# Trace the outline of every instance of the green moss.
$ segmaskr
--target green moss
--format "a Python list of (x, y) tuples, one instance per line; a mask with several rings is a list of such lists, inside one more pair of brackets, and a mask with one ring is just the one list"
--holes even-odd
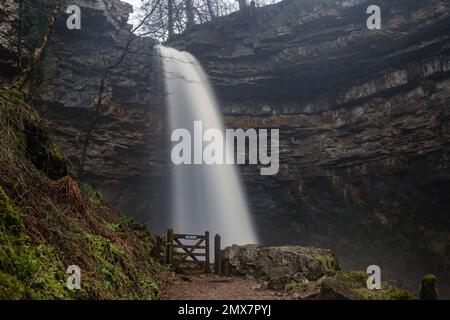
[(14, 209), (11, 202), (9, 198), (6, 194), (2, 187), (0, 187), (0, 225), (1, 239), (2, 243), (7, 241), (12, 238), (16, 241), (20, 241), (20, 242), (25, 240), (25, 228), (21, 216), (18, 211)]
[(337, 259), (334, 255), (329, 253), (316, 251), (313, 255), (316, 260), (321, 264), (326, 275), (333, 275), (337, 272), (336, 271), (340, 269), (338, 260)]
[(160, 296), (161, 292), (159, 286), (152, 277), (141, 277), (140, 282), (141, 286), (146, 289), (151, 297), (157, 298)]
[[(0, 176), (0, 210), (0, 299), (154, 299), (159, 297), (158, 280), (161, 274), (165, 272), (151, 256), (154, 239), (144, 226), (135, 222), (129, 218), (122, 218), (103, 201), (90, 201), (85, 197), (87, 210), (82, 206), (76, 207), (66, 201), (66, 193), (53, 189), (53, 183), (44, 176), (56, 179), (70, 173), (70, 167), (66, 158), (59, 148), (53, 143), (36, 114), (24, 101), (23, 97), (17, 90), (0, 90), (0, 130), (2, 134), (1, 144), (4, 157), (0, 159), (0, 165), (5, 168), (5, 176)], [(81, 290), (72, 291), (65, 287), (68, 275), (64, 272), (69, 264), (78, 264), (82, 272)], [(89, 194), (92, 200), (100, 199), (101, 195), (89, 187), (84, 186), (83, 191)], [(16, 204), (8, 195), (13, 193), (22, 195)], [(33, 230), (33, 234), (27, 235), (27, 230)], [(10, 185), (16, 178), (18, 184)], [(32, 184), (39, 187), (28, 188)], [(46, 239), (38, 243), (37, 239)]]
[(87, 235), (87, 237), (95, 253), (99, 254), (103, 257), (110, 258), (120, 257), (124, 257), (124, 252), (116, 245), (110, 241), (110, 240), (98, 235)]
[(363, 272), (340, 272), (338, 276), (339, 280), (343, 281), (352, 288), (356, 288), (365, 287), (367, 286), (368, 274)]
[(438, 298), (438, 291), (435, 286), (437, 281), (438, 280), (436, 276), (432, 274), (425, 275), (421, 282), (420, 293), (420, 299), (423, 300), (437, 300)]
[(366, 288), (358, 288), (352, 289), (356, 294), (364, 299), (369, 300), (416, 300), (417, 298), (406, 290), (392, 286), (388, 284), (382, 284), (381, 289), (377, 290), (370, 290)]
[(380, 290), (380, 295), (383, 299), (392, 300), (416, 300), (417, 298), (412, 294), (408, 291), (404, 289), (395, 287), (390, 285), (382, 285), (381, 292)]
[(53, 179), (58, 179), (69, 174), (69, 162), (58, 146), (51, 141), (47, 131), (42, 126), (39, 122), (24, 120), (24, 133), (26, 137), (26, 156), (30, 159), (37, 169), (42, 171), (49, 177)]
[(35, 110), (26, 102), (24, 95), (20, 91), (15, 88), (0, 88), (0, 104), (2, 120), (6, 122), (8, 125), (12, 126), (16, 129), (23, 129), (23, 119), (27, 118), (32, 121), (38, 121), (39, 117)]
[(70, 292), (64, 289), (64, 269), (59, 263), (53, 249), (45, 244), (33, 245), (29, 246), (26, 242), (25, 229), (20, 212), (14, 208), (12, 202), (0, 186), (0, 299), (61, 299), (70, 297)]
[(392, 286), (388, 283), (382, 283), (380, 290), (368, 290), (367, 285), (368, 274), (361, 272), (340, 272), (337, 276), (338, 279), (342, 281), (352, 289), (354, 293), (363, 299), (368, 300), (414, 300), (417, 298), (412, 294), (404, 289)]
[(24, 117), (29, 117), (31, 112), (30, 111), (23, 100), (23, 96), (15, 89), (2, 89), (0, 92), (0, 124), (3, 130), (9, 134), (15, 142), (16, 146), (21, 152), (25, 152), (27, 145), (26, 136), (23, 131), (23, 121)]
[(2, 122), (3, 123), (13, 128), (19, 128), (20, 124), (20, 119), (18, 115), (14, 112), (6, 108), (5, 104), (1, 104), (0, 107), (0, 118)]
[(125, 256), (123, 252), (115, 245), (108, 239), (98, 235), (87, 235), (87, 238), (90, 244), (91, 248), (90, 253), (94, 258), (96, 260), (99, 274), (103, 277), (102, 283), (104, 284), (107, 282), (108, 286), (112, 283), (120, 282), (120, 275), (121, 271), (119, 265), (121, 261)]
[(89, 183), (85, 182), (80, 182), (80, 186), (81, 190), (85, 193), (93, 200), (102, 200), (102, 194), (94, 189)]
[(23, 133), (20, 133), (15, 135), (15, 141), (18, 148), (23, 152), (25, 152), (27, 148), (26, 137)]
[(7, 102), (12, 102), (16, 103), (25, 104), (25, 100), (23, 95), (20, 91), (15, 88), (2, 88), (0, 92), (0, 102), (4, 103)]
[(423, 281), (429, 282), (432, 283), (437, 282), (438, 278), (433, 274), (426, 274), (428, 275), (424, 276)]
[(303, 280), (295, 281), (296, 280), (291, 280), (285, 285), (285, 289), (289, 292), (302, 292), (306, 291), (307, 287), (307, 283)]
[(0, 119), (1, 123), (4, 127), (8, 127), (10, 133), (14, 138), (17, 147), (21, 152), (25, 153), (26, 157), (35, 165), (37, 169), (42, 171), (49, 177), (53, 179), (58, 179), (69, 174), (71, 169), (67, 158), (57, 145), (52, 142), (47, 131), (45, 130), (36, 113), (25, 101), (23, 95), (15, 89), (2, 89), (0, 92)]
[(146, 225), (139, 223), (131, 217), (124, 215), (121, 218), (121, 224), (123, 224), (127, 226), (133, 230), (136, 230), (146, 232), (150, 237), (151, 235), (148, 231)]
[(15, 276), (8, 274), (4, 273), (0, 270), (0, 299), (4, 300), (17, 300), (21, 299), (25, 296), (27, 291), (22, 282), (18, 280)]
[(121, 227), (121, 225), (119, 224), (110, 223), (106, 223), (106, 227), (110, 230), (114, 232), (120, 231)]
[(153, 278), (148, 272), (153, 269), (154, 265), (149, 265), (147, 270), (138, 270), (140, 275), (139, 283), (141, 287), (135, 288), (135, 292), (140, 292), (140, 295), (134, 295), (130, 288), (133, 284), (134, 280), (132, 275), (127, 268), (129, 263), (126, 255), (119, 247), (110, 240), (98, 235), (87, 235), (91, 248), (90, 253), (97, 262), (98, 271), (101, 276), (102, 287), (96, 290), (101, 290), (114, 288), (120, 295), (123, 299), (137, 299), (135, 298), (154, 299), (160, 290), (155, 291), (154, 287), (158, 287)]

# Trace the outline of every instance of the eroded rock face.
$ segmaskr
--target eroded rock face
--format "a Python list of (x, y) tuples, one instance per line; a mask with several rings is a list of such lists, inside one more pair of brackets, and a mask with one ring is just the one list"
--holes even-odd
[(0, 4), (0, 14), (1, 18), (0, 23), (0, 67), (2, 71), (2, 78), (15, 73), (18, 69), (17, 52), (17, 38), (18, 36), (17, 31), (18, 9), (18, 2), (11, 0), (3, 0)]
[(286, 1), (259, 10), (252, 17), (236, 14), (196, 28), (174, 40), (173, 45), (191, 52), (203, 63), (219, 95), (227, 126), (233, 128), (280, 128), (280, 173), (271, 177), (260, 177), (258, 169), (246, 167), (242, 169), (250, 202), (262, 241), (269, 244), (299, 244), (331, 248), (337, 253), (345, 269), (363, 269), (372, 264), (380, 265), (386, 278), (398, 280), (415, 290), (419, 278), (431, 270), (445, 278), (442, 283), (450, 284), (450, 227), (448, 191), (450, 187), (449, 143), (450, 139), (450, 2), (441, 0), (421, 1), (378, 1), (382, 11), (382, 30), (367, 30), (365, 12), (371, 1)]
[[(335, 103), (341, 104), (349, 101), (366, 97), (381, 89), (394, 88), (406, 83), (415, 74), (398, 70), (400, 66), (419, 58), (432, 57), (448, 46), (449, 5), (447, 1), (438, 0), (426, 1), (380, 1), (376, 4), (382, 8), (383, 29), (374, 31), (366, 28), (366, 9), (371, 4), (368, 0), (346, 1), (322, 0), (318, 1), (296, 0), (285, 0), (278, 4), (258, 9), (254, 16), (242, 16), (239, 12), (207, 25), (202, 25), (173, 41), (173, 45), (191, 52), (201, 59), (222, 99), (232, 101), (287, 101), (303, 102), (303, 108), (317, 111)], [(324, 94), (322, 101), (308, 105), (304, 102)], [(444, 66), (448, 60), (443, 58)]]
[(265, 247), (258, 245), (250, 245), (240, 246), (234, 245), (224, 249), (221, 254), (223, 263), (231, 267), (231, 272), (235, 274), (265, 279), (269, 281), (276, 281), (281, 278), (292, 279), (304, 278), (310, 281), (315, 281), (326, 275), (334, 275), (339, 269), (339, 263), (335, 255), (329, 250), (296, 246)]
[[(67, 30), (65, 20), (67, 16), (61, 13), (41, 67), (42, 81), (35, 90), (38, 95), (37, 104), (43, 117), (47, 119), (54, 139), (63, 149), (75, 166), (79, 166), (86, 135), (94, 127), (88, 146), (81, 179), (90, 183), (123, 212), (132, 215), (152, 226), (152, 230), (162, 232), (160, 227), (167, 212), (167, 188), (170, 178), (167, 168), (170, 158), (167, 154), (168, 136), (166, 129), (164, 97), (158, 67), (159, 62), (155, 49), (156, 40), (137, 37), (130, 32), (132, 27), (126, 23), (132, 9), (130, 5), (117, 0), (87, 1), (79, 0), (65, 3), (79, 5), (81, 9), (81, 30)], [(95, 106), (100, 98), (102, 102), (97, 111)], [(100, 89), (104, 78), (104, 90)]]

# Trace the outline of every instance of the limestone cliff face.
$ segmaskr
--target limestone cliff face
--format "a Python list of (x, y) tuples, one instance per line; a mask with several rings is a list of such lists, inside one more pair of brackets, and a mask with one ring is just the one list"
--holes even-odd
[[(165, 151), (167, 143), (164, 114), (164, 98), (161, 93), (157, 62), (154, 46), (157, 42), (149, 38), (139, 38), (131, 33), (132, 27), (127, 24), (128, 15), (132, 10), (131, 6), (116, 0), (68, 1), (66, 5), (77, 3), (81, 8), (81, 30), (68, 30), (66, 26), (67, 15), (62, 14), (57, 23), (40, 70), (43, 75), (40, 84), (35, 90), (38, 96), (36, 100), (42, 115), (48, 120), (50, 129), (55, 139), (75, 165), (79, 164), (85, 139), (90, 129), (94, 128), (88, 144), (82, 179), (92, 184), (102, 192), (104, 196), (124, 212), (136, 216), (152, 225), (157, 224), (161, 217), (157, 216), (156, 221), (151, 220), (152, 213), (163, 212), (165, 184), (170, 180), (165, 166), (168, 162)], [(100, 88), (104, 78), (104, 89)]]
[(14, 74), (18, 71), (18, 49), (17, 45), (18, 37), (18, 18), (19, 6), (18, 2), (11, 0), (4, 0), (0, 2), (0, 58), (1, 78), (7, 78)]
[(366, 10), (372, 1), (285, 1), (279, 4), (259, 9), (252, 15), (235, 14), (197, 28), (173, 41), (173, 46), (190, 51), (200, 60), (210, 76), (219, 95), (228, 126), (238, 128), (280, 128), (280, 173), (272, 177), (261, 177), (258, 170), (242, 168), (253, 213), (265, 242), (319, 245), (335, 249), (342, 260), (344, 268), (364, 268), (371, 264), (380, 264), (386, 277), (393, 277), (412, 284), (425, 272), (437, 272), (447, 284), (450, 279), (450, 200), (449, 130), (450, 110), (450, 3), (446, 1), (378, 1), (382, 11), (382, 30), (369, 30), (366, 26)]

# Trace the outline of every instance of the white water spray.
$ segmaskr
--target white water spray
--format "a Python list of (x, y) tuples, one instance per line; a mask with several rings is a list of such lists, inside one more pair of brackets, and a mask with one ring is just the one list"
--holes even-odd
[[(236, 167), (232, 165), (217, 165), (196, 164), (173, 166), (173, 176), (172, 187), (174, 199), (172, 210), (171, 225), (177, 233), (190, 233), (201, 234), (206, 231), (210, 231), (211, 235), (220, 234), (222, 238), (222, 245), (258, 243), (257, 241)], [(216, 100), (208, 79), (200, 64), (191, 54), (166, 47), (160, 46), (159, 52), (162, 59), (166, 90), (169, 119), (171, 131), (182, 128), (189, 130), (193, 136), (194, 121), (201, 121), (203, 125), (203, 130), (212, 129), (217, 129), (224, 133), (224, 126), (218, 109)]]

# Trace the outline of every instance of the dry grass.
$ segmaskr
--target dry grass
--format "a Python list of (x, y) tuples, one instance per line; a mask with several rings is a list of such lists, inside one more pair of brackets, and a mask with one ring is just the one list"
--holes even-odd
[[(22, 217), (26, 231), (27, 245), (33, 246), (44, 245), (52, 250), (48, 257), (63, 279), (55, 279), (61, 286), (61, 296), (50, 296), (50, 298), (126, 299), (131, 298), (152, 299), (159, 296), (159, 288), (166, 272), (151, 256), (154, 240), (153, 236), (142, 226), (121, 215), (102, 199), (92, 198), (83, 192), (75, 178), (69, 175), (59, 176), (55, 181), (38, 169), (36, 164), (31, 161), (27, 146), (28, 138), (24, 132), (24, 123), (32, 123), (37, 126), (41, 126), (37, 115), (22, 99), (19, 93), (2, 90), (0, 96), (0, 185)], [(73, 264), (80, 266), (82, 273), (82, 290), (74, 293), (64, 288), (65, 268)], [(49, 155), (45, 160), (52, 159), (53, 155)], [(0, 273), (4, 271), (0, 263)], [(71, 172), (69, 167), (65, 172)]]

